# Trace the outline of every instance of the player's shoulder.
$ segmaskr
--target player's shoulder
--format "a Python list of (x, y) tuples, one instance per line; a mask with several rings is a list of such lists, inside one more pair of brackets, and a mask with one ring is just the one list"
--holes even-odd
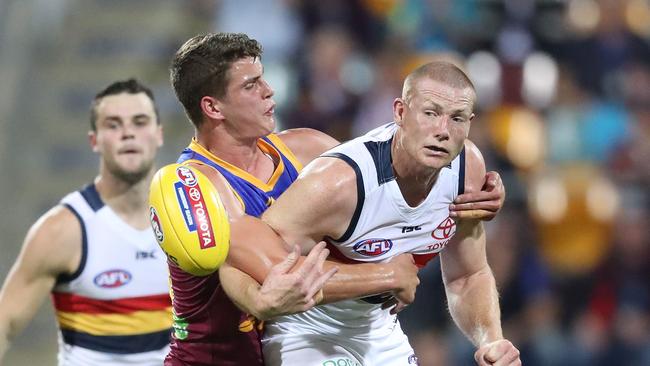
[(470, 140), (466, 138), (464, 147), (465, 155), (465, 192), (479, 191), (482, 188), (485, 178), (486, 171), (485, 162), (479, 148)]
[(74, 271), (75, 262), (81, 254), (83, 237), (82, 232), (82, 223), (74, 212), (68, 207), (64, 205), (57, 205), (50, 209), (37, 220), (31, 227), (26, 236), (24, 245), (26, 254), (31, 257), (34, 261), (46, 263), (45, 267), (57, 273), (61, 273)]
[(204, 163), (196, 161), (187, 162), (187, 165), (197, 170), (207, 177), (219, 194), (221, 200), (227, 213), (228, 213), (231, 218), (239, 216), (244, 213), (242, 205), (225, 177), (216, 169)]
[(323, 157), (318, 157), (304, 168), (299, 177), (289, 189), (291, 190), (295, 187), (303, 192), (303, 196), (317, 201), (317, 204), (322, 207), (327, 207), (331, 209), (340, 209), (356, 201), (358, 177), (354, 168), (347, 162), (341, 159), (334, 157), (325, 156)]
[(61, 241), (65, 242), (65, 239), (74, 238), (81, 238), (81, 223), (78, 217), (72, 209), (66, 205), (56, 205), (43, 214), (31, 227), (30, 232), (32, 234), (44, 236), (50, 236), (50, 239), (54, 242)]
[(340, 144), (337, 140), (322, 132), (314, 129), (306, 128), (295, 128), (285, 130), (276, 134), (280, 139), (292, 152), (299, 160), (304, 165), (305, 165), (326, 151)]

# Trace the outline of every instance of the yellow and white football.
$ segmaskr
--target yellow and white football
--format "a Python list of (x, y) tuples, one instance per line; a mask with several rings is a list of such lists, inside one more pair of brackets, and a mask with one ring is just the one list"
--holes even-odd
[(185, 165), (171, 164), (162, 168), (154, 175), (150, 188), (149, 200), (150, 204), (150, 219), (154, 233), (159, 244), (170, 260), (188, 273), (199, 276), (205, 276), (217, 270), (225, 260), (229, 249), (230, 229), (228, 217), (217, 190), (206, 176), (197, 170)]

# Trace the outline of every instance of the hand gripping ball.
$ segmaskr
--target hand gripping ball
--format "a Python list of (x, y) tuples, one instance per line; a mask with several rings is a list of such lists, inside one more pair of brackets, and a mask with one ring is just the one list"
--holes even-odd
[(217, 191), (208, 178), (197, 170), (185, 165), (171, 164), (160, 169), (154, 176), (150, 188), (150, 219), (154, 233), (159, 244), (169, 259), (185, 271), (193, 275), (204, 276), (212, 273), (218, 269), (226, 258), (229, 249), (230, 231), (228, 217)]

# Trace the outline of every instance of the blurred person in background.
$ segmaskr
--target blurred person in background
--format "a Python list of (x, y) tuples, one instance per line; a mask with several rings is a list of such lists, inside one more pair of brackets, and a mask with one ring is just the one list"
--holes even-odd
[(160, 365), (169, 348), (171, 328), (171, 307), (166, 276), (166, 257), (157, 244), (148, 221), (148, 189), (156, 154), (163, 141), (163, 133), (151, 90), (134, 79), (115, 82), (97, 94), (92, 103), (89, 138), (91, 149), (100, 156), (99, 174), (91, 184), (64, 197), (59, 204), (48, 211), (31, 227), (25, 239), (22, 250), (0, 292), (0, 357), (6, 351), (10, 341), (18, 335), (32, 318), (46, 296), (51, 293), (60, 331), (58, 365), (112, 365)]
[(587, 299), (588, 304), (586, 310), (577, 320), (574, 328), (576, 357), (572, 364), (581, 365), (610, 365), (624, 359), (630, 365), (650, 365), (650, 286), (647, 280), (650, 276), (650, 236), (647, 229), (650, 215), (643, 199), (635, 203), (631, 203), (621, 215), (622, 219), (614, 234), (613, 246), (607, 259), (595, 272), (593, 288)]

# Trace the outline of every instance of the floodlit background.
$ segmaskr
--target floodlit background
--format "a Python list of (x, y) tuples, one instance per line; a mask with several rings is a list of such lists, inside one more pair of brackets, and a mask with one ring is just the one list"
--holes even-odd
[[(97, 171), (97, 160), (87, 144), (89, 105), (94, 94), (112, 81), (135, 76), (154, 88), (167, 138), (158, 164), (172, 162), (194, 133), (169, 87), (167, 68), (173, 52), (189, 37), (207, 31), (244, 31), (263, 43), (266, 77), (275, 90), (280, 128), (312, 126), (345, 141), (391, 119), (391, 102), (400, 92), (402, 78), (417, 65), (438, 57), (462, 63), (478, 89), (478, 108), (470, 136), (483, 152), (489, 169), (500, 171), (508, 190), (507, 203), (497, 219), (487, 224), (489, 259), (500, 287), (504, 332), (521, 349), (524, 365), (650, 365), (650, 2), (646, 0), (303, 0), (139, 0), (1, 0), (0, 15), (0, 279), (4, 281), (30, 225), (65, 194), (92, 180)], [(437, 263), (424, 269), (417, 301), (402, 314), (402, 321), (423, 365), (471, 365), (472, 349), (449, 321)], [(51, 305), (47, 304), (5, 357), (6, 365), (46, 365), (55, 363), (56, 329)]]

